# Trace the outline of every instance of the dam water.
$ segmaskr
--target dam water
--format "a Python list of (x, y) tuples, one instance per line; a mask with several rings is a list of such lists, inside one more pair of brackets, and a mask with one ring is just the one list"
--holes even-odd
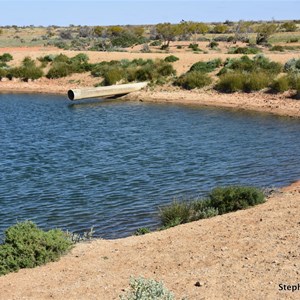
[(119, 100), (71, 103), (63, 96), (8, 94), (0, 94), (0, 232), (19, 221), (32, 220), (44, 229), (57, 228), (67, 229), (74, 232), (83, 232), (94, 226), (96, 236), (106, 238), (116, 238), (130, 235), (139, 227), (159, 227), (158, 208), (172, 202), (174, 198), (204, 197), (213, 187), (238, 184), (262, 187), (282, 187), (300, 178), (300, 120), (263, 114), (188, 106), (123, 102)]

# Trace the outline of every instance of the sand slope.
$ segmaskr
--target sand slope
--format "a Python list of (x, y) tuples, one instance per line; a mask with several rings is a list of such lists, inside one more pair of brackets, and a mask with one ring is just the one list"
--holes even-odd
[[(79, 244), (66, 256), (57, 262), (33, 269), (27, 269), (0, 277), (0, 299), (117, 299), (128, 286), (128, 281), (131, 275), (163, 280), (167, 288), (175, 292), (177, 299), (184, 297), (188, 299), (299, 299), (300, 291), (279, 291), (279, 284), (300, 284), (300, 182), (271, 197), (266, 203), (249, 209), (179, 226), (165, 231), (152, 233), (144, 236), (113, 240), (96, 240), (90, 243)], [(201, 286), (194, 286), (198, 280)]]

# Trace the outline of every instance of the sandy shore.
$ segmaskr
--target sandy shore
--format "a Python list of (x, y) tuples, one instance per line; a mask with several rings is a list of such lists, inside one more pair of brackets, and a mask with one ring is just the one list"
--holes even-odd
[[(271, 196), (266, 203), (249, 209), (183, 225), (165, 231), (152, 233), (144, 236), (113, 240), (96, 240), (92, 242), (79, 244), (68, 254), (59, 261), (33, 269), (25, 269), (0, 277), (0, 299), (115, 299), (127, 289), (130, 276), (142, 276), (164, 281), (166, 287), (174, 292), (177, 300), (186, 297), (190, 300), (207, 299), (299, 299), (300, 291), (280, 291), (280, 284), (293, 285), (300, 283), (300, 218), (300, 181)], [(196, 282), (200, 282), (200, 286), (195, 286)]]
[[(198, 90), (188, 91), (173, 87), (167, 86), (165, 87), (158, 87), (154, 89), (147, 88), (141, 91), (133, 93), (123, 97), (124, 100), (137, 101), (184, 104), (227, 108), (241, 110), (245, 110), (269, 113), (277, 115), (293, 117), (300, 117), (300, 101), (292, 98), (290, 94), (268, 94), (263, 92), (247, 93), (237, 93), (229, 94), (219, 93), (211, 89), (205, 90)], [(4, 81), (0, 81), (0, 93), (46, 93), (66, 95), (67, 100), (67, 91), (70, 89), (87, 87), (97, 83), (98, 79), (91, 79), (91, 77), (84, 74), (75, 74), (67, 78), (56, 80), (49, 80), (44, 78), (34, 82)]]

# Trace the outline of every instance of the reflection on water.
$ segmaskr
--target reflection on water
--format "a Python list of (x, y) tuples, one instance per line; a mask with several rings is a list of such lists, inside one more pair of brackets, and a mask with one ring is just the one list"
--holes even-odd
[(27, 95), (0, 95), (0, 154), (0, 231), (19, 220), (30, 219), (45, 228), (59, 227), (75, 231), (83, 231), (94, 225), (98, 236), (113, 238), (129, 235), (139, 227), (144, 226), (154, 227), (158, 225), (157, 214), (158, 207), (171, 202), (174, 197), (203, 196), (216, 185), (241, 184), (260, 186), (283, 186), (299, 178), (300, 170), (300, 156), (298, 151), (300, 143), (300, 121), (298, 120), (260, 114), (194, 107), (124, 102), (120, 100), (92, 100), (71, 103), (61, 96)]

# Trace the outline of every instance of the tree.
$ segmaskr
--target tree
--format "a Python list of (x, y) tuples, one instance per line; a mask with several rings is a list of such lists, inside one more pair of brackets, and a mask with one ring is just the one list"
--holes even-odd
[(199, 22), (188, 22), (187, 24), (187, 28), (188, 32), (192, 35), (194, 35), (194, 39), (196, 40), (198, 34), (204, 34), (208, 32), (209, 28), (206, 24)]
[(102, 37), (105, 31), (105, 27), (101, 26), (96, 26), (93, 28), (94, 34), (98, 37)]
[(226, 24), (219, 24), (215, 25), (215, 26), (213, 30), (214, 33), (219, 33), (221, 34), (227, 32), (229, 28)]
[(132, 30), (135, 35), (139, 37), (143, 36), (143, 35), (145, 31), (144, 27), (140, 26), (136, 27), (135, 26)]
[(256, 44), (260, 45), (267, 44), (268, 42), (268, 40), (272, 34), (273, 34), (277, 31), (278, 27), (276, 24), (272, 23), (263, 23), (256, 28), (257, 35), (256, 40)]
[(234, 30), (235, 35), (234, 36), (234, 41), (243, 41), (248, 42), (249, 40), (249, 33), (253, 32), (252, 31), (252, 22), (240, 20), (237, 24)]
[(290, 21), (292, 22), (285, 22), (285, 23), (281, 25), (281, 29), (282, 29), (287, 32), (293, 32), (297, 30), (297, 26), (294, 22)]
[(164, 46), (165, 48), (169, 47), (170, 42), (174, 40), (175, 38), (179, 33), (179, 27), (178, 25), (174, 25), (170, 23), (160, 23), (156, 25), (156, 31), (160, 38), (164, 40)]
[(107, 30), (109, 35), (114, 36), (118, 36), (122, 34), (125, 30), (120, 26), (109, 26)]

